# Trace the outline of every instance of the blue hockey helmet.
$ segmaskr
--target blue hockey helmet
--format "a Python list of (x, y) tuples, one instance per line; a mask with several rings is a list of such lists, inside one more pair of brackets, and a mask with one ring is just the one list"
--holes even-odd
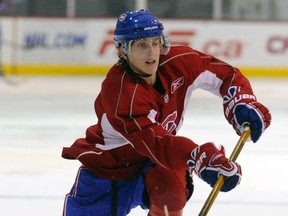
[(130, 43), (135, 40), (143, 39), (151, 37), (155, 37), (159, 36), (161, 40), (162, 46), (161, 50), (161, 54), (168, 54), (170, 47), (170, 43), (167, 36), (165, 36), (163, 31), (164, 29), (163, 24), (159, 22), (157, 18), (153, 14), (146, 10), (143, 9), (135, 11), (129, 12), (125, 12), (120, 15), (117, 21), (116, 27), (114, 33), (114, 39), (117, 48), (122, 47), (124, 53), (128, 54)]

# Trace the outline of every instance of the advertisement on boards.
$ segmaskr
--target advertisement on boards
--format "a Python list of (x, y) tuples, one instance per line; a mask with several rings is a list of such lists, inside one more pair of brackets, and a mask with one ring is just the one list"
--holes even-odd
[[(76, 19), (54, 18), (6, 18), (0, 20), (0, 26), (2, 26), (3, 35), (1, 53), (1, 61), (9, 70), (9, 65), (16, 66), (18, 73), (28, 73), (32, 74), (37, 73), (68, 74), (105, 74), (109, 69), (117, 60), (117, 53), (113, 37), (115, 23), (115, 19)], [(283, 73), (288, 75), (288, 32), (287, 23), (283, 22), (276, 23), (268, 22), (250, 22), (179, 20), (166, 20), (162, 20), (165, 28), (165, 32), (168, 36), (172, 45), (185, 45), (214, 56), (223, 60), (237, 67), (249, 69), (251, 71), (278, 70), (279, 74)]]

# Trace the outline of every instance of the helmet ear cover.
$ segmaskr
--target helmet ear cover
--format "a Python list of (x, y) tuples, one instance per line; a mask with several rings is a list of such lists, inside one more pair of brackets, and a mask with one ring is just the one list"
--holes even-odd
[(131, 42), (136, 40), (159, 36), (161, 41), (162, 47), (160, 52), (164, 55), (168, 53), (170, 48), (170, 43), (168, 37), (163, 33), (164, 27), (153, 14), (146, 10), (137, 10), (139, 11), (126, 12), (120, 15), (117, 21), (116, 27), (114, 33), (114, 40), (117, 48), (121, 48), (126, 55), (130, 50)]

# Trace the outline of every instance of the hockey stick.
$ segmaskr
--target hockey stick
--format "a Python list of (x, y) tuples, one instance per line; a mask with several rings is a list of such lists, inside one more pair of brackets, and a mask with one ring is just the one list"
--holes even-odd
[(169, 214), (167, 205), (164, 205), (164, 216), (169, 216)]
[[(215, 200), (224, 183), (225, 177), (222, 175), (220, 175), (209, 195), (198, 216), (206, 216), (211, 207)], [(249, 127), (245, 127), (244, 133), (242, 134), (237, 143), (229, 159), (234, 162), (235, 162), (241, 151), (245, 143), (249, 137), (251, 133), (250, 129)]]

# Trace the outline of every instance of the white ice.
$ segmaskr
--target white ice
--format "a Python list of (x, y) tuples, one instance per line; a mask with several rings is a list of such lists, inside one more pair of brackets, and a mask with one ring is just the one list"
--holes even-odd
[[(76, 138), (85, 136), (86, 127), (96, 122), (93, 107), (93, 102), (99, 91), (103, 77), (32, 77), (0, 79), (0, 215), (15, 216), (23, 215), (36, 216), (60, 216), (62, 212), (62, 207), (65, 194), (69, 192), (80, 163), (76, 161), (65, 160), (61, 158), (61, 150), (63, 146), (70, 146)], [(238, 159), (243, 168), (243, 176), (241, 184), (234, 190), (228, 193), (220, 193), (208, 214), (211, 215), (232, 216), (254, 215), (269, 216), (274, 215), (281, 216), (288, 215), (288, 176), (287, 172), (288, 158), (288, 79), (251, 79), (251, 83), (259, 100), (270, 108), (273, 118), (271, 126), (256, 145), (251, 142), (246, 143)], [(225, 120), (222, 109), (222, 101), (215, 96), (199, 90), (192, 97), (180, 134), (187, 136), (199, 144), (209, 141), (225, 145), (228, 156), (237, 142), (238, 138), (232, 128)], [(200, 180), (195, 176), (195, 191), (184, 210), (184, 216), (196, 216), (200, 211), (211, 189), (208, 185)], [(137, 207), (128, 215), (133, 216), (145, 216), (147, 212)]]

